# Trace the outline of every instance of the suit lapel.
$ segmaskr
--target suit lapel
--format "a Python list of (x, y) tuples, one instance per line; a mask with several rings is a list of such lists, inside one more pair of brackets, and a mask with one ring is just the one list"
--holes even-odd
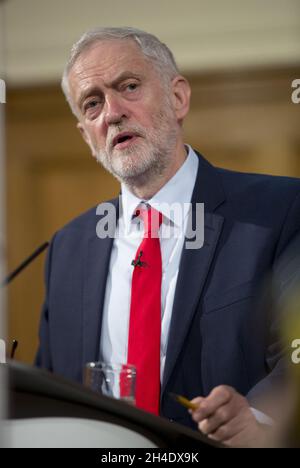
[(225, 199), (223, 190), (216, 170), (199, 155), (199, 164), (198, 173), (192, 198), (192, 211), (190, 215), (194, 216), (196, 203), (204, 203), (204, 244), (202, 248), (198, 249), (188, 249), (184, 248), (182, 253), (174, 300), (168, 343), (162, 388), (162, 396), (173, 370), (194, 316), (209, 270), (217, 245), (222, 229), (224, 218), (213, 212)]
[[(96, 222), (95, 225), (95, 230), (87, 240), (84, 270), (83, 305), (83, 365), (87, 362), (94, 361), (99, 359), (100, 340), (103, 309), (105, 295), (106, 283), (108, 274), (110, 257), (114, 239), (112, 233), (107, 237), (100, 239), (96, 233)], [(118, 220), (118, 201), (113, 199), (112, 203), (117, 210), (116, 215)], [(95, 222), (101, 219), (95, 217)]]

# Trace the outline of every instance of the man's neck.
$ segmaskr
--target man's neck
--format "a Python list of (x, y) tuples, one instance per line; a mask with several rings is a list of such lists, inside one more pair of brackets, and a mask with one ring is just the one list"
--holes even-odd
[(172, 159), (172, 163), (167, 167), (165, 171), (161, 174), (150, 177), (146, 175), (136, 183), (134, 182), (129, 185), (126, 184), (127, 188), (138, 198), (144, 200), (148, 200), (152, 198), (155, 194), (159, 192), (164, 185), (173, 177), (183, 164), (187, 157), (187, 150), (183, 144), (178, 148), (176, 148), (175, 154), (176, 156)]

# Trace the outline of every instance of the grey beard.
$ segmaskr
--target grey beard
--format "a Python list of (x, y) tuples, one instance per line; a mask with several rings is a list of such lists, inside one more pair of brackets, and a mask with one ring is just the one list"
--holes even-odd
[(141, 186), (146, 184), (155, 179), (162, 178), (166, 172), (172, 161), (172, 157), (175, 151), (177, 138), (177, 129), (174, 127), (166, 132), (163, 138), (163, 141), (158, 141), (148, 149), (141, 147), (140, 157), (140, 161), (137, 162), (133, 159), (138, 157), (137, 150), (136, 148), (128, 148), (124, 154), (124, 159), (123, 166), (121, 162), (119, 168), (117, 163), (112, 163), (106, 151), (95, 151), (97, 160), (108, 171), (119, 181), (129, 186)]
[[(131, 186), (140, 186), (144, 185), (154, 178), (162, 178), (168, 166), (169, 159), (166, 155), (166, 151), (162, 151), (162, 149), (156, 149), (152, 155), (151, 161), (147, 164), (144, 164), (144, 168), (137, 167), (134, 171), (134, 163), (132, 163), (131, 170), (128, 176), (124, 170), (122, 174), (116, 169), (115, 169), (106, 156), (103, 157), (103, 153), (101, 151), (97, 151), (96, 154), (97, 161), (120, 182), (126, 185)], [(133, 156), (137, 153), (135, 148), (131, 152)], [(128, 150), (125, 157), (130, 157), (130, 150)]]
[[(142, 128), (128, 125), (130, 129), (145, 138), (144, 143), (140, 144), (140, 149), (134, 147), (128, 148), (113, 159), (113, 151), (110, 153), (108, 148), (102, 151), (96, 148), (94, 152), (98, 161), (118, 180), (129, 186), (142, 186), (163, 177), (169, 167), (172, 163), (172, 159), (176, 150), (176, 145), (179, 129), (170, 104), (166, 101), (164, 107), (154, 117), (152, 130), (148, 133)], [(118, 132), (126, 130), (126, 121), (124, 124), (120, 123), (116, 126)], [(148, 148), (146, 140), (149, 140)]]

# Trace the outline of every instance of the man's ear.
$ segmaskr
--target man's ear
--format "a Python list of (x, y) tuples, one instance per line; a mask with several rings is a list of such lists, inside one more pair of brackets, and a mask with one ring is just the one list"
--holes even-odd
[(89, 147), (91, 151), (93, 156), (96, 157), (93, 146), (91, 143), (89, 136), (85, 130), (83, 126), (79, 121), (77, 124), (77, 128), (80, 132), (84, 140), (87, 144)]
[(183, 120), (187, 114), (189, 110), (190, 104), (191, 89), (189, 83), (183, 76), (179, 75), (172, 80), (172, 92), (173, 106), (179, 123), (182, 124)]

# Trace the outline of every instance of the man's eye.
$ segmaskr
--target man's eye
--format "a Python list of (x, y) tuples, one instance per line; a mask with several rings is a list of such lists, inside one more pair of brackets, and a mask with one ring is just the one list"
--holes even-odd
[(88, 101), (84, 106), (84, 111), (89, 111), (87, 110), (92, 109), (94, 108), (99, 104), (99, 100), (90, 100), (92, 101)]
[(136, 90), (136, 89), (138, 86), (138, 84), (136, 83), (129, 83), (126, 87), (127, 90), (132, 91)]

